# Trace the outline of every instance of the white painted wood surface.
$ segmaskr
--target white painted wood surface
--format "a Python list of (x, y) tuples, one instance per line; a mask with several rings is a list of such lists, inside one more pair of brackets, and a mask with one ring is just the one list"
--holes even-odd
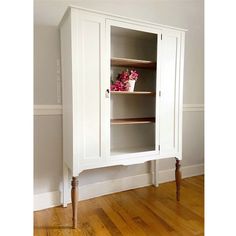
[(173, 32), (167, 31), (163, 33), (161, 44), (161, 71), (160, 88), (161, 92), (160, 103), (160, 115), (159, 113), (160, 121), (160, 156), (170, 154), (170, 157), (176, 157), (172, 155), (178, 153), (179, 153), (179, 138), (178, 131), (183, 128), (179, 122), (179, 109), (180, 93), (183, 91), (180, 88), (179, 65), (180, 63), (180, 32)]
[[(176, 157), (181, 158), (182, 100), (182, 92), (184, 33), (183, 31), (168, 29), (159, 25), (154, 25), (122, 19), (79, 9), (72, 8), (64, 18), (61, 24), (62, 56), (65, 60), (62, 60), (63, 94), (63, 120), (64, 160), (74, 176), (78, 175), (83, 170), (115, 165), (127, 165), (141, 163), (152, 160), (157, 160), (163, 158)], [(128, 146), (121, 151), (116, 151), (117, 155), (110, 155), (110, 135), (111, 131), (110, 124), (110, 100), (106, 91), (110, 86), (110, 60), (111, 26), (146, 32), (155, 34), (157, 38), (157, 49), (156, 92), (155, 110), (156, 122), (154, 131), (155, 141), (153, 147), (146, 152), (144, 148), (139, 152), (137, 148), (130, 152), (132, 145)], [(157, 182), (157, 175), (155, 175), (152, 182)], [(154, 165), (153, 171), (156, 172), (156, 165)], [(161, 97), (157, 96), (160, 89)], [(146, 146), (152, 144), (147, 142)]]
[(80, 102), (75, 104), (77, 104), (81, 119), (74, 122), (78, 122), (79, 130), (79, 134), (81, 138), (79, 145), (80, 154), (78, 158), (82, 161), (89, 159), (95, 160), (100, 158), (104, 155), (101, 144), (104, 137), (103, 133), (105, 128), (101, 128), (101, 124), (104, 123), (103, 118), (105, 116), (104, 107), (102, 104), (105, 98), (101, 91), (105, 90), (103, 85), (104, 77), (104, 68), (102, 65), (102, 61), (104, 57), (104, 53), (105, 19), (98, 15), (94, 14), (88, 14), (83, 12), (78, 14), (77, 26), (78, 28), (78, 38), (75, 39), (78, 44), (74, 51), (77, 51), (78, 61), (78, 66), (79, 74), (76, 78), (79, 84), (78, 99)]
[[(67, 12), (65, 19), (61, 25), (60, 31), (61, 47), (61, 54), (62, 74), (62, 78), (63, 110), (63, 160), (72, 171), (76, 165), (74, 162), (76, 158), (74, 157), (73, 150), (73, 128), (74, 130), (73, 123), (73, 92), (72, 94), (73, 88), (73, 82), (72, 59), (73, 61), (72, 54), (72, 25), (70, 12)], [(75, 170), (75, 172), (77, 171), (79, 170)]]
[(63, 190), (62, 199), (63, 207), (67, 207), (67, 203), (68, 203), (69, 196), (68, 196), (70, 191), (69, 190), (69, 185), (68, 187), (69, 179), (69, 173), (68, 168), (65, 162), (63, 164)]

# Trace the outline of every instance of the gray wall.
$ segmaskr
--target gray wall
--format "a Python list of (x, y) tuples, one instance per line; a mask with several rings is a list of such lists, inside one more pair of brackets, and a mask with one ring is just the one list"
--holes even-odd
[[(121, 1), (78, 1), (77, 5), (97, 10), (100, 10), (131, 17), (189, 29), (186, 35), (185, 69), (184, 74), (184, 104), (203, 104), (204, 100), (203, 93), (203, 78), (204, 70), (203, 51), (204, 47), (203, 42), (203, 0), (196, 0), (180, 1), (172, 0), (170, 1), (135, 1), (140, 3), (135, 5), (134, 1), (129, 1), (125, 4)], [(52, 105), (59, 104), (60, 96), (60, 85), (58, 84), (57, 61), (60, 57), (58, 22), (67, 5), (64, 1), (55, 3), (44, 1), (36, 1), (35, 6), (35, 24), (34, 47), (34, 101), (36, 105)], [(62, 119), (60, 115), (50, 115), (48, 116), (35, 116), (34, 141), (35, 152), (34, 163), (34, 194), (54, 191), (61, 189), (62, 173)], [(183, 157), (182, 166), (189, 166), (204, 163), (203, 118), (203, 111), (195, 112), (189, 112), (184, 112), (183, 121)], [(80, 177), (80, 186), (106, 180), (147, 173), (150, 171), (150, 165), (147, 163), (131, 166), (121, 166), (91, 170), (83, 172)], [(174, 168), (174, 160), (160, 160), (160, 170), (167, 170)]]

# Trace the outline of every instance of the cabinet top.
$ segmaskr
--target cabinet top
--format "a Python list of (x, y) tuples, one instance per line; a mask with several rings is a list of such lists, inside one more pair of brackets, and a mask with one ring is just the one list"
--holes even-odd
[(148, 26), (152, 26), (159, 27), (163, 28), (176, 30), (183, 31), (187, 31), (187, 29), (181, 28), (176, 27), (167, 25), (160, 24), (148, 21), (136, 19), (135, 18), (131, 18), (115, 14), (107, 13), (108, 12), (98, 11), (94, 10), (85, 8), (72, 5), (70, 5), (67, 9), (59, 25), (60, 26), (64, 20), (64, 19), (68, 13), (69, 15), (69, 13), (71, 9), (75, 9), (88, 12), (99, 14), (109, 18), (110, 19), (122, 19), (128, 21), (132, 21), (138, 23), (148, 24)]

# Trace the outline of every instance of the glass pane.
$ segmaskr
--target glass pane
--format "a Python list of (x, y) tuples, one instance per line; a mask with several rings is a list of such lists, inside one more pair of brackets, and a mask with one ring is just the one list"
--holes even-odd
[(116, 27), (112, 27), (111, 30), (111, 155), (115, 155), (136, 152), (151, 151), (155, 150), (155, 123), (156, 79), (156, 66), (157, 44), (157, 35), (149, 33), (133, 30)]

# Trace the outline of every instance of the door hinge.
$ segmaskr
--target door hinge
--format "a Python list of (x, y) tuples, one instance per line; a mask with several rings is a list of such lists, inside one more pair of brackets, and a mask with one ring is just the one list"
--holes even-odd
[(158, 149), (160, 152), (160, 145), (158, 145)]
[(162, 33), (161, 35), (161, 41), (162, 39)]
[(161, 91), (159, 91), (159, 98), (161, 95)]

